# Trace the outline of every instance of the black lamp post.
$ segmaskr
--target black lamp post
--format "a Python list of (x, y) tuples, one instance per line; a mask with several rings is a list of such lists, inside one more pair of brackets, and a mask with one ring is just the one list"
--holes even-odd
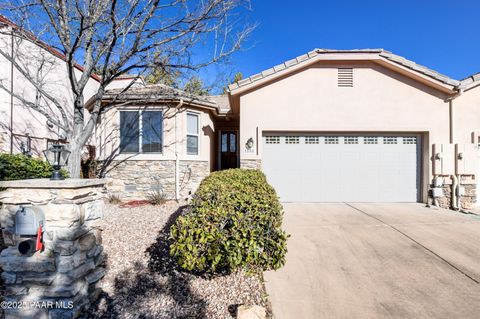
[(50, 180), (63, 180), (64, 178), (60, 171), (61, 167), (66, 165), (66, 163), (71, 152), (69, 150), (65, 149), (64, 145), (58, 144), (52, 144), (48, 149), (43, 151), (46, 158), (49, 163), (53, 168), (52, 176), (51, 176)]

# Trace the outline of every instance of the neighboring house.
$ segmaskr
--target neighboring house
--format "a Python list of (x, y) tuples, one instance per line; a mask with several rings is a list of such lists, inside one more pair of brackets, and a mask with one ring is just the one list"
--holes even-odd
[[(31, 104), (53, 116), (57, 120), (62, 122), (61, 114), (52, 102), (42, 92), (46, 93), (65, 106), (72, 105), (73, 95), (69, 83), (67, 69), (63, 54), (21, 29), (6, 18), (0, 16), (0, 51), (8, 56), (0, 55), (0, 152), (11, 153), (15, 154), (27, 150), (28, 140), (30, 139), (31, 148), (30, 153), (35, 156), (43, 156), (42, 151), (46, 149), (49, 142), (61, 141), (66, 142), (64, 132), (50, 122), (40, 113), (25, 105), (25, 101)], [(98, 85), (98, 77), (92, 76), (83, 94), (88, 98), (96, 92)], [(77, 76), (79, 77), (83, 71), (83, 67), (76, 65)], [(6, 58), (12, 56), (18, 67)], [(31, 77), (38, 87), (34, 86), (27, 78)], [(72, 112), (67, 112), (68, 119), (72, 119)], [(25, 71), (28, 77), (21, 73), (21, 70)], [(15, 96), (21, 97), (23, 101)], [(13, 91), (13, 95), (8, 92)], [(64, 108), (68, 111), (68, 107)]]
[(263, 170), (283, 201), (326, 202), (427, 202), (433, 191), (440, 206), (455, 204), (459, 193), (459, 204), (465, 207), (473, 205), (479, 167), (478, 150), (480, 127), (480, 76), (476, 75), (462, 81), (455, 80), (381, 49), (349, 50), (331, 50), (317, 49), (231, 85), (226, 96), (196, 98), (162, 86), (148, 86), (132, 89), (106, 111), (97, 130), (97, 144), (101, 160), (105, 162), (105, 175), (111, 178), (111, 187), (125, 196), (135, 197), (144, 196), (148, 191), (161, 188), (170, 198), (182, 198), (195, 190), (200, 180), (211, 171), (233, 167), (258, 168)]

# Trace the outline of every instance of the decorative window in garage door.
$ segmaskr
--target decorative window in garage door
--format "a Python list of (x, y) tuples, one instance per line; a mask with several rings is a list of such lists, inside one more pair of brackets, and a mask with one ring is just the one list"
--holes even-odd
[(411, 137), (403, 137), (403, 144), (417, 144), (417, 138), (413, 136), (409, 136)]
[(356, 136), (346, 136), (344, 139), (344, 144), (358, 144), (358, 137)]
[(378, 137), (374, 136), (365, 136), (364, 139), (364, 144), (378, 144)]
[(299, 136), (286, 136), (285, 139), (285, 143), (288, 144), (299, 144)]
[(391, 136), (387, 136), (383, 137), (383, 144), (397, 144), (397, 137)]
[(326, 136), (325, 139), (325, 144), (339, 144), (339, 137), (337, 136)]
[(305, 136), (305, 144), (319, 144), (319, 136)]
[(278, 136), (266, 136), (266, 143), (269, 144), (280, 144), (280, 137)]

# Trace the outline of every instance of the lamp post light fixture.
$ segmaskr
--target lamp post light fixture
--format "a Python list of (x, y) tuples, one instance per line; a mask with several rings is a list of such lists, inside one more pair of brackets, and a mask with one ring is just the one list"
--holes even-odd
[(59, 144), (52, 144), (48, 149), (43, 151), (46, 158), (49, 163), (53, 168), (52, 176), (51, 176), (50, 180), (63, 180), (64, 178), (61, 173), (60, 170), (62, 166), (65, 166), (71, 152), (64, 147), (66, 146)]

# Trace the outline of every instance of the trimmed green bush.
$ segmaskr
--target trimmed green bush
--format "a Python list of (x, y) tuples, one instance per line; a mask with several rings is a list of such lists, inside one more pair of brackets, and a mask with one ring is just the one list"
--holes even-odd
[(264, 174), (257, 170), (230, 169), (213, 173), (203, 180), (193, 199), (190, 208), (176, 220), (170, 231), (170, 253), (178, 262), (181, 267), (189, 271), (212, 272), (242, 268), (249, 271), (277, 269), (283, 266), (285, 261), (287, 234), (281, 229), (283, 210), (275, 191), (267, 182)]
[[(0, 154), (0, 180), (6, 181), (7, 180), (32, 179), (35, 178), (49, 178), (52, 173), (52, 168), (49, 163), (41, 159), (37, 158), (31, 158), (21, 154), (9, 155), (11, 154)], [(62, 169), (62, 174), (67, 177), (67, 172)]]

